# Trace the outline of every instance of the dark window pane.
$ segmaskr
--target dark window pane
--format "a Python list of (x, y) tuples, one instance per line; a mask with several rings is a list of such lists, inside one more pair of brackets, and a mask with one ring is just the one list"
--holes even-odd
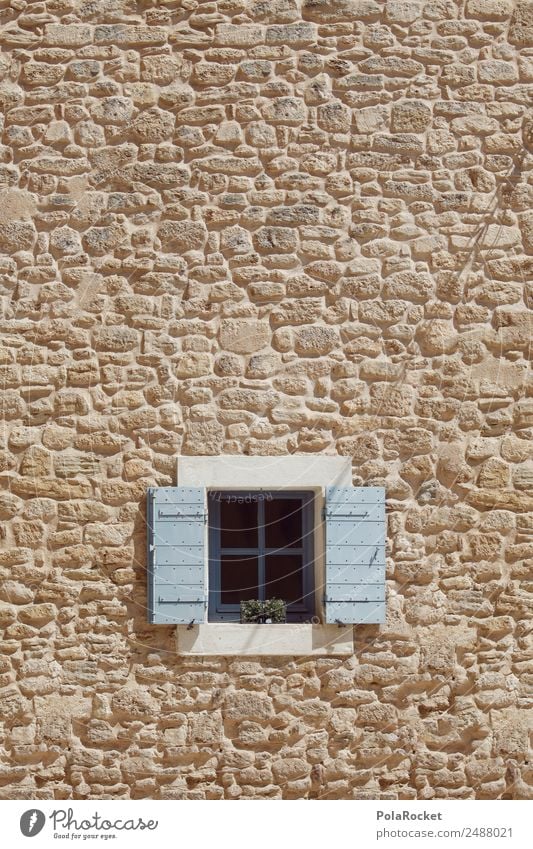
[(265, 598), (279, 598), (288, 603), (302, 602), (303, 588), (302, 557), (298, 555), (268, 555), (265, 559)]
[(253, 548), (258, 546), (258, 529), (257, 502), (250, 500), (246, 503), (245, 496), (223, 496), (220, 507), (221, 527), (221, 548)]
[(258, 557), (239, 557), (232, 555), (221, 555), (221, 604), (239, 604), (241, 600), (255, 599), (259, 598), (258, 581)]
[(268, 548), (302, 547), (302, 500), (295, 498), (277, 498), (271, 501), (265, 501), (265, 544)]

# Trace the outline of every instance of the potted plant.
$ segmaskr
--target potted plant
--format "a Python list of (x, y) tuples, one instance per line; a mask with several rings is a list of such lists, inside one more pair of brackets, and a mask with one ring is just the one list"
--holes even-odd
[(266, 600), (251, 600), (241, 601), (240, 606), (240, 619), (241, 623), (258, 624), (277, 624), (286, 622), (286, 603), (280, 599), (273, 598)]

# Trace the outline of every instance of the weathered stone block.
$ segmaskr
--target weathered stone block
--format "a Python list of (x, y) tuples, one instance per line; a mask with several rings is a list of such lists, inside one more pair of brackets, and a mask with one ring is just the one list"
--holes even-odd
[(179, 357), (176, 361), (175, 368), (175, 373), (178, 378), (184, 378), (199, 377), (205, 375), (210, 374), (212, 370), (211, 358), (209, 354), (198, 352), (189, 352)]
[(298, 98), (292, 97), (279, 97), (266, 104), (262, 109), (262, 114), (265, 119), (273, 123), (287, 126), (298, 125), (304, 122), (306, 118), (307, 110), (304, 101)]
[(254, 244), (257, 250), (266, 252), (285, 253), (290, 252), (296, 249), (298, 240), (298, 236), (292, 229), (284, 227), (261, 227), (254, 235)]
[[(511, 19), (508, 36), (509, 42), (518, 46), (526, 47), (531, 44), (533, 37), (533, 4), (527, 0), (520, 0), (515, 5)], [(506, 8), (509, 6), (509, 2), (505, 2)]]
[[(195, 744), (211, 745), (222, 740), (223, 732), (223, 725), (220, 711), (210, 711), (192, 715), (189, 719), (188, 726), (188, 739), (190, 743)], [(179, 729), (171, 729), (175, 732)]]
[(96, 350), (121, 352), (122, 351), (131, 351), (138, 343), (138, 333), (133, 329), (125, 327), (101, 327), (96, 329), (94, 333), (94, 343)]
[(165, 221), (159, 226), (158, 234), (164, 249), (170, 248), (183, 251), (196, 250), (202, 248), (205, 242), (207, 234), (206, 229), (204, 224), (190, 221)]
[(148, 55), (142, 57), (141, 64), (141, 80), (162, 85), (167, 85), (173, 82), (178, 75), (180, 68), (180, 64), (176, 57), (165, 55), (156, 55), (152, 56)]
[(74, 447), (81, 451), (88, 451), (101, 454), (115, 454), (124, 447), (126, 440), (122, 437), (108, 431), (93, 431), (93, 432), (76, 436), (74, 440)]
[(220, 453), (222, 447), (224, 436), (224, 428), (216, 421), (209, 421), (205, 422), (190, 422), (187, 426), (183, 448), (185, 453), (197, 455), (216, 455)]
[(528, 254), (533, 254), (533, 212), (526, 212), (520, 216), (520, 228), (522, 235), (523, 242), (525, 250)]
[(26, 624), (39, 628), (56, 618), (57, 614), (57, 609), (55, 605), (50, 603), (27, 605), (20, 609), (19, 615), (19, 619)]
[(95, 523), (91, 523), (86, 526), (84, 538), (85, 538), (85, 543), (96, 547), (103, 546), (123, 546), (131, 536), (132, 530), (131, 526), (126, 523), (119, 524), (115, 523), (111, 524)]
[(79, 24), (46, 24), (44, 28), (44, 42), (48, 45), (56, 47), (78, 48), (91, 43), (92, 31), (90, 26)]
[(419, 340), (422, 353), (429, 356), (440, 356), (451, 353), (455, 348), (457, 344), (457, 335), (452, 325), (447, 321), (438, 319), (434, 319), (424, 323), (421, 327), (417, 335)]
[(501, 84), (512, 83), (518, 80), (518, 71), (515, 65), (510, 62), (491, 60), (479, 61), (478, 74), (480, 82), (495, 84)]
[(0, 249), (8, 254), (19, 250), (27, 250), (31, 249), (36, 238), (36, 231), (33, 223), (21, 221), (3, 222), (0, 228)]
[(160, 705), (158, 701), (150, 695), (148, 691), (140, 687), (125, 687), (116, 692), (111, 699), (111, 709), (121, 718), (130, 720), (153, 721), (160, 711)]
[(362, 463), (370, 459), (374, 459), (379, 456), (379, 444), (374, 436), (366, 434), (352, 437), (343, 437), (338, 440), (337, 445), (338, 453), (344, 456), (352, 456), (357, 463)]
[(397, 712), (395, 706), (391, 704), (372, 703), (359, 706), (358, 711), (357, 720), (359, 724), (366, 724), (372, 726), (393, 728), (397, 722)]
[(17, 391), (13, 390), (6, 390), (0, 394), (0, 415), (5, 420), (20, 418), (23, 414), (26, 406), (23, 400)]
[(51, 250), (55, 253), (61, 255), (78, 254), (83, 250), (79, 233), (71, 228), (66, 226), (57, 229), (52, 232), (50, 239)]
[(319, 356), (330, 352), (339, 345), (339, 338), (337, 328), (318, 326), (304, 327), (298, 330), (295, 335), (295, 348), (298, 353), (304, 356)]
[(119, 223), (102, 227), (92, 227), (86, 231), (82, 238), (83, 245), (87, 253), (97, 256), (101, 256), (110, 253), (124, 241), (125, 237), (125, 232)]
[(201, 62), (194, 65), (192, 76), (192, 81), (201, 86), (221, 86), (226, 84), (234, 78), (235, 74), (235, 66), (229, 65), (225, 65), (213, 62)]
[(221, 323), (219, 338), (220, 345), (222, 349), (237, 353), (253, 353), (260, 350), (267, 345), (270, 339), (271, 333), (269, 326), (266, 322), (257, 320), (245, 319), (224, 319)]
[(120, 45), (126, 47), (135, 47), (148, 46), (166, 43), (169, 34), (165, 28), (154, 26), (150, 27), (121, 24), (116, 24), (96, 26), (94, 32), (94, 40), (97, 45), (101, 44)]
[(250, 410), (256, 412), (260, 412), (271, 408), (278, 402), (279, 398), (278, 394), (271, 391), (266, 391), (246, 389), (227, 389), (222, 392), (219, 397), (220, 405), (224, 410)]
[(264, 721), (270, 719), (274, 714), (272, 699), (268, 696), (261, 693), (246, 691), (237, 691), (226, 695), (222, 711), (224, 717), (230, 720), (238, 721), (246, 719)]
[(339, 21), (352, 21), (365, 20), (374, 18), (379, 14), (380, 8), (374, 0), (330, 0), (304, 0), (302, 10), (304, 18), (315, 20), (319, 22), (329, 24), (332, 20)]
[(373, 413), (377, 415), (388, 416), (405, 416), (410, 415), (413, 398), (413, 388), (407, 385), (399, 386), (392, 386), (387, 383), (375, 383), (370, 388), (371, 408)]
[(34, 62), (28, 62), (23, 67), (22, 78), (25, 83), (30, 86), (52, 86), (60, 81), (64, 74), (64, 67), (60, 65), (49, 65), (48, 63)]
[(0, 584), (0, 598), (1, 600), (13, 605), (25, 605), (31, 603), (34, 598), (34, 592), (28, 587), (16, 581), (5, 580)]
[(482, 20), (507, 20), (513, 11), (513, 0), (468, 0), (466, 7), (466, 11), (467, 17), (476, 18)]
[(309, 298), (299, 300), (284, 302), (274, 309), (271, 314), (271, 320), (274, 326), (282, 324), (291, 325), (306, 324), (312, 322), (320, 317), (323, 311), (323, 305), (321, 299)]
[(215, 29), (215, 40), (221, 46), (225, 47), (248, 48), (256, 46), (260, 44), (264, 41), (264, 32), (263, 27), (255, 25), (249, 25), (218, 24)]
[(299, 23), (267, 27), (265, 36), (266, 44), (281, 45), (301, 46), (315, 42), (317, 37), (317, 33), (316, 26), (310, 23), (301, 22)]
[(141, 112), (133, 122), (132, 127), (135, 135), (141, 143), (153, 143), (157, 144), (171, 137), (174, 128), (175, 118), (171, 113), (155, 108)]
[(419, 303), (425, 303), (433, 289), (433, 282), (429, 275), (408, 271), (402, 271), (393, 274), (386, 278), (383, 290), (384, 297), (396, 299), (403, 299)]
[(318, 125), (327, 132), (340, 133), (349, 132), (352, 121), (352, 113), (350, 109), (339, 101), (332, 100), (326, 104), (318, 107)]
[(431, 110), (429, 106), (423, 102), (419, 101), (404, 101), (393, 105), (392, 111), (392, 129), (394, 133), (420, 133), (427, 129), (431, 122)]
[(95, 121), (107, 125), (125, 125), (131, 120), (134, 110), (133, 104), (129, 98), (117, 96), (104, 98), (94, 104), (91, 110), (91, 114)]

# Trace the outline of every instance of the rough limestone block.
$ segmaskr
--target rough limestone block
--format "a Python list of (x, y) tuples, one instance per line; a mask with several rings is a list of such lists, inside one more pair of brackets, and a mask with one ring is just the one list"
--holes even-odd
[(529, 0), (521, 0), (521, 2), (517, 2), (512, 15), (509, 30), (509, 42), (518, 46), (526, 47), (531, 44), (531, 40), (533, 35), (533, 19), (532, 15), (533, 5)]
[(246, 319), (226, 319), (222, 321), (219, 339), (220, 345), (222, 349), (238, 353), (252, 353), (261, 349), (267, 344), (270, 338), (270, 328), (266, 322)]
[(90, 44), (92, 37), (92, 29), (90, 26), (77, 24), (46, 24), (44, 28), (44, 42), (48, 45), (55, 47), (78, 48)]

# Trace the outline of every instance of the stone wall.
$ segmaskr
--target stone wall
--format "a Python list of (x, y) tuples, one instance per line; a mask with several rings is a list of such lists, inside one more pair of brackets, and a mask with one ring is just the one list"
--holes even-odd
[[(1, 386), (1, 591), (1, 798), (524, 798), (531, 793), (532, 767), (527, 765), (528, 572), (532, 470), (528, 462), (533, 415), (526, 379), (533, 238), (531, 203), (531, 127), (526, 112), (533, 76), (533, 5), (521, 0), (245, 0), (142, 2), (131, 0), (12, 0), (1, 8), (0, 102), (4, 112), (0, 153)], [(336, 453), (353, 458), (354, 484), (386, 485), (389, 511), (388, 624), (357, 629), (353, 659), (188, 659), (175, 656), (172, 628), (146, 625), (144, 495), (148, 486), (175, 484), (176, 455)]]

